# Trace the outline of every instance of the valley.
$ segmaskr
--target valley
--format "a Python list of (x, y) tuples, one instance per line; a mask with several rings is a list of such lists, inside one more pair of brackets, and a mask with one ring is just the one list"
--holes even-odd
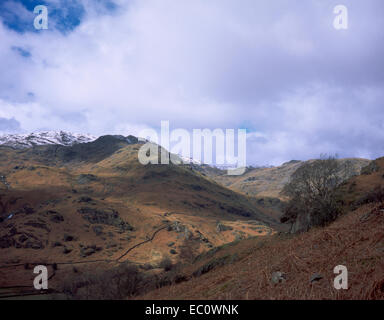
[[(17, 265), (16, 276), (2, 277), (2, 286), (27, 284), (32, 274), (24, 269), (25, 264), (40, 263), (46, 265), (71, 265), (80, 261), (81, 267), (93, 268), (87, 261), (104, 261), (110, 266), (126, 260), (140, 266), (146, 265), (155, 270), (161, 261), (168, 257), (174, 263), (180, 260), (180, 251), (186, 242), (193, 246), (196, 255), (221, 245), (250, 237), (259, 237), (275, 233), (280, 224), (249, 199), (210, 180), (186, 166), (164, 165), (143, 166), (137, 162), (137, 153), (140, 146), (133, 137), (126, 139), (121, 137), (105, 136), (93, 142), (78, 144), (73, 146), (45, 145), (22, 149), (1, 147), (0, 170), (4, 182), (0, 189), (2, 209), (0, 216), (1, 221), (0, 244), (2, 266)], [(56, 271), (58, 275), (67, 272), (65, 267)], [(56, 275), (53, 282), (60, 277)]]
[[(280, 222), (286, 198), (280, 193), (292, 174), (306, 162), (293, 161), (274, 168), (248, 168), (244, 176), (236, 177), (226, 176), (222, 170), (198, 164), (172, 165), (141, 165), (136, 158), (141, 145), (135, 137), (104, 136), (90, 142), (69, 145), (47, 144), (25, 148), (0, 147), (0, 298), (36, 294), (31, 291), (34, 265), (48, 266), (50, 290), (45, 293), (51, 298), (73, 297), (86, 298), (84, 284), (96, 277), (107, 277), (106, 272), (123, 276), (133, 273), (140, 278), (138, 292), (132, 293), (136, 298), (155, 299), (225, 299), (296, 298), (337, 298), (326, 294), (329, 290), (325, 284), (310, 293), (298, 283), (316, 272), (321, 272), (330, 278), (326, 263), (332, 260), (329, 255), (343, 252), (333, 263), (350, 260), (357, 250), (364, 250), (364, 242), (353, 245), (365, 227), (370, 229), (366, 242), (380, 244), (381, 216), (370, 220), (364, 225), (357, 224), (367, 212), (381, 212), (373, 200), (364, 200), (372, 190), (372, 184), (382, 185), (382, 160), (342, 159), (337, 161), (349, 167), (346, 181), (338, 190), (346, 213), (355, 210), (336, 222), (327, 229), (317, 228), (301, 235), (289, 234), (289, 225)], [(299, 291), (287, 291), (286, 287), (270, 284), (270, 275), (281, 270), (288, 274), (287, 281)], [(374, 252), (369, 251), (368, 257), (356, 255), (355, 263), (368, 259), (376, 269), (383, 259)], [(358, 264), (353, 264), (354, 273), (362, 272)], [(203, 279), (209, 290), (204, 290), (199, 283)], [(354, 230), (352, 239), (346, 235), (347, 230)], [(354, 250), (345, 250), (343, 246), (353, 246)], [(373, 285), (378, 280), (372, 276)]]

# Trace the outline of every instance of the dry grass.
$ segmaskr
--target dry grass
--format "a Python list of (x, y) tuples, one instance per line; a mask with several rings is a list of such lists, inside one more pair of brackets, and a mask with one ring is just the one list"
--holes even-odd
[[(259, 216), (267, 218), (244, 196), (223, 187), (187, 168), (171, 166), (142, 166), (137, 159), (138, 145), (128, 145), (100, 161), (76, 161), (65, 163), (47, 158), (40, 154), (41, 148), (22, 150), (0, 149), (0, 175), (4, 175), (11, 186), (10, 191), (0, 182), (0, 193), (2, 201), (11, 203), (12, 199), (16, 199), (3, 213), (0, 209), (0, 219), (6, 219), (11, 212), (15, 213), (11, 219), (1, 222), (0, 229), (0, 265), (11, 265), (37, 262), (56, 263), (72, 261), (103, 260), (115, 260), (130, 248), (152, 236), (154, 231), (165, 225), (178, 223), (184, 227), (199, 246), (196, 249), (199, 253), (208, 250), (210, 246), (217, 246), (233, 241), (238, 234), (246, 236), (264, 236), (269, 229), (261, 233), (248, 220), (258, 220)], [(172, 229), (159, 232), (154, 239), (132, 250), (122, 259), (141, 264), (148, 263), (156, 266), (167, 254), (174, 263), (185, 258), (180, 257), (186, 232)], [(118, 227), (109, 224), (92, 224), (78, 211), (85, 207), (109, 212), (116, 211), (122, 220), (134, 227), (134, 230), (121, 233)], [(29, 285), (33, 276), (33, 271), (16, 268), (0, 269), (0, 286)], [(220, 232), (216, 229), (218, 221), (232, 226), (233, 230)], [(67, 270), (61, 266), (51, 283), (59, 282)], [(31, 239), (41, 242), (40, 249), (33, 249), (24, 245)], [(91, 247), (101, 248), (88, 256), (84, 256), (84, 248)], [(55, 212), (62, 217), (62, 221), (52, 221), (49, 212)], [(64, 241), (65, 233), (74, 237), (72, 241)], [(34, 211), (28, 214), (22, 210), (25, 205)], [(20, 245), (20, 237), (29, 238)], [(167, 245), (171, 242), (175, 243), (172, 248)], [(8, 242), (2, 245), (3, 237)], [(174, 249), (178, 254), (169, 253)]]
[[(246, 252), (245, 257), (236, 262), (216, 269), (200, 277), (194, 278), (187, 282), (157, 290), (141, 297), (145, 299), (384, 299), (384, 204), (379, 206), (367, 205), (341, 218), (327, 228), (321, 228), (290, 238), (274, 236), (263, 242), (256, 240), (240, 243), (238, 248), (231, 248), (240, 253)], [(336, 265), (346, 265), (349, 272), (349, 289), (339, 291), (333, 288), (334, 277), (333, 270)], [(286, 274), (286, 282), (276, 284), (271, 281), (271, 274), (277, 270)], [(310, 277), (316, 273), (322, 274), (323, 279), (317, 282), (310, 283)]]
[[(200, 246), (196, 250), (200, 253), (208, 250), (207, 239), (210, 245), (219, 246), (237, 239), (236, 235), (261, 236), (254, 239), (247, 239), (208, 254), (180, 269), (172, 268), (165, 279), (159, 279), (161, 283), (185, 282), (152, 291), (143, 297), (159, 299), (204, 299), (208, 298), (225, 299), (237, 298), (242, 299), (321, 299), (382, 298), (383, 272), (383, 216), (375, 213), (359, 221), (370, 209), (366, 206), (344, 217), (326, 229), (318, 229), (293, 238), (278, 236), (264, 236), (274, 231), (254, 222), (265, 217), (263, 209), (255, 205), (246, 197), (231, 191), (187, 169), (167, 166), (143, 167), (137, 163), (137, 145), (126, 147), (99, 162), (84, 162), (62, 165), (58, 163), (46, 163), (37, 152), (4, 150), (0, 157), (0, 172), (5, 175), (12, 188), (8, 190), (2, 189), (7, 198), (20, 198), (8, 210), (15, 211), (27, 204), (35, 210), (33, 214), (22, 213), (14, 215), (12, 219), (2, 223), (1, 236), (13, 229), (30, 234), (43, 242), (45, 248), (37, 249), (8, 247), (0, 250), (0, 264), (8, 264), (33, 262), (52, 263), (93, 259), (115, 259), (135, 244), (143, 242), (161, 225), (180, 223), (186, 227)], [(174, 263), (178, 260), (183, 247), (183, 233), (171, 229), (160, 232), (155, 239), (130, 252), (126, 259), (140, 264), (149, 263), (155, 265), (166, 255), (170, 254), (168, 243), (175, 242), (174, 248), (179, 254), (170, 256)], [(84, 206), (89, 206), (104, 210), (112, 209), (117, 211), (122, 219), (134, 227), (134, 231), (122, 234), (115, 226), (103, 225), (103, 234), (97, 235), (77, 211)], [(33, 273), (22, 268), (0, 269), (0, 285), (7, 286), (32, 283)], [(79, 265), (74, 272), (71, 265), (61, 265), (50, 283), (56, 287), (66, 273), (90, 273), (97, 266), (102, 272), (112, 267), (107, 262), (94, 265)], [(349, 268), (351, 289), (345, 292), (338, 292), (333, 289), (333, 267), (343, 263)], [(273, 271), (281, 271), (287, 274), (287, 282), (277, 285), (271, 283), (270, 278)], [(87, 258), (81, 256), (82, 246), (87, 247), (92, 245), (104, 248)], [(52, 222), (45, 213), (49, 211), (56, 211), (64, 217), (64, 222)], [(199, 277), (192, 277), (194, 271), (210, 263), (210, 271)], [(325, 276), (320, 282), (310, 285), (309, 280), (315, 271)], [(98, 178), (84, 183), (80, 177), (84, 174), (91, 174)], [(218, 232), (217, 221), (234, 229)], [(78, 202), (81, 197), (92, 197), (92, 203), (86, 204)], [(33, 227), (30, 221), (46, 225), (49, 230)], [(73, 251), (63, 254), (63, 246), (53, 246), (58, 241)], [(357, 177), (369, 187), (371, 177)], [(63, 234), (71, 234), (75, 238), (68, 242), (63, 240)], [(355, 193), (364, 193), (366, 189), (359, 190), (361, 183), (357, 183)], [(384, 180), (378, 171), (375, 176), (378, 183)], [(243, 215), (250, 212), (250, 218)], [(192, 260), (185, 256), (184, 261)]]
[[(305, 162), (300, 162), (292, 161), (277, 167), (267, 168), (256, 168), (249, 171), (241, 176), (228, 176), (226, 175), (212, 176), (213, 179), (231, 189), (251, 196), (277, 198), (286, 199), (281, 195), (281, 191), (286, 183), (288, 182), (292, 174), (303, 164), (312, 162), (314, 160), (310, 160)], [(355, 173), (359, 174), (362, 167), (367, 166), (371, 160), (355, 158), (349, 159), (340, 159), (339, 161), (342, 163), (350, 162)]]

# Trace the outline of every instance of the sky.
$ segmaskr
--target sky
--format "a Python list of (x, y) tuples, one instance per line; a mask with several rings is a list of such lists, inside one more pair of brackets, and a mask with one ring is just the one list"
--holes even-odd
[[(0, 133), (23, 133), (47, 130), (65, 130), (78, 133), (135, 135), (145, 128), (159, 129), (161, 120), (168, 120), (172, 129), (247, 129), (247, 165), (277, 165), (293, 159), (304, 160), (318, 157), (322, 154), (336, 154), (340, 157), (360, 157), (373, 159), (384, 155), (384, 2), (380, 0), (95, 0), (32, 0), (28, 1), (2, 0), (0, 4)], [(36, 16), (32, 11), (36, 5), (46, 5), (48, 9), (48, 30), (35, 30), (33, 23)], [(334, 7), (343, 4), (348, 10), (348, 30), (334, 29)]]

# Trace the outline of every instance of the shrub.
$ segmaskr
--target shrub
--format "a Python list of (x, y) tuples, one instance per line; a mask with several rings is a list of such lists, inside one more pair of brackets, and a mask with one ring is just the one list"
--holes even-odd
[(153, 265), (149, 263), (144, 263), (146, 264), (140, 265), (140, 267), (141, 269), (146, 271), (154, 269), (154, 266)]
[(160, 288), (166, 286), (168, 286), (186, 281), (188, 280), (188, 278), (185, 274), (181, 273), (181, 264), (175, 264), (177, 265), (173, 265), (173, 269), (165, 274), (159, 276), (155, 281), (151, 279), (152, 284), (154, 282), (156, 288)]
[(179, 248), (180, 251), (179, 256), (180, 259), (187, 263), (193, 263), (193, 262), (198, 254), (198, 249), (200, 245), (199, 241), (185, 239), (182, 244)]
[(232, 256), (228, 254), (222, 257), (213, 259), (208, 262), (193, 272), (193, 277), (198, 277), (216, 268), (233, 262), (237, 259), (237, 255)]
[(355, 208), (361, 205), (371, 203), (379, 202), (383, 202), (384, 200), (384, 187), (380, 185), (377, 185), (376, 187), (371, 190), (366, 194), (356, 201), (353, 205)]
[(371, 161), (370, 164), (365, 167), (364, 166), (361, 170), (361, 174), (364, 175), (369, 175), (371, 174), (379, 171), (379, 167), (376, 161)]
[(171, 259), (167, 256), (165, 256), (160, 262), (158, 266), (159, 266), (159, 267), (164, 269), (164, 271), (170, 271), (172, 269), (173, 265)]
[(139, 272), (137, 267), (128, 263), (124, 263), (119, 266), (109, 270), (103, 271), (96, 271), (92, 273), (84, 273), (75, 277), (66, 278), (62, 286), (62, 291), (70, 297), (70, 298), (84, 300), (90, 299), (95, 300), (119, 300), (134, 296), (138, 294), (143, 280), (143, 276)]
[(298, 168), (293, 174), (290, 181), (284, 188), (282, 193), (290, 198), (284, 210), (284, 214), (281, 219), (282, 223), (291, 222), (292, 226), (291, 232), (306, 231), (313, 226), (323, 226), (336, 219), (341, 210), (335, 191), (338, 186), (350, 175), (350, 170), (334, 158), (330, 157), (326, 159), (317, 160), (305, 164)]

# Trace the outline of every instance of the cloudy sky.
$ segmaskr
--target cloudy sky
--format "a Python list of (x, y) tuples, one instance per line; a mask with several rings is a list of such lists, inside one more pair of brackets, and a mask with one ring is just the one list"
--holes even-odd
[[(28, 1), (2, 0), (0, 4), (0, 133), (21, 133), (45, 130), (62, 130), (99, 135), (106, 134), (136, 134), (143, 128), (160, 128), (160, 120), (169, 120), (171, 128), (211, 128), (244, 128), (248, 130), (248, 165), (276, 165), (292, 159), (307, 159), (317, 157), (322, 153), (337, 154), (341, 157), (361, 157), (374, 158), (384, 155), (384, 2), (380, 0), (104, 0), (32, 0)], [(36, 31), (33, 26), (34, 6), (44, 4), (49, 9), (49, 29)], [(349, 24), (347, 30), (336, 30), (333, 25), (335, 17), (334, 7), (341, 4), (348, 8)]]

